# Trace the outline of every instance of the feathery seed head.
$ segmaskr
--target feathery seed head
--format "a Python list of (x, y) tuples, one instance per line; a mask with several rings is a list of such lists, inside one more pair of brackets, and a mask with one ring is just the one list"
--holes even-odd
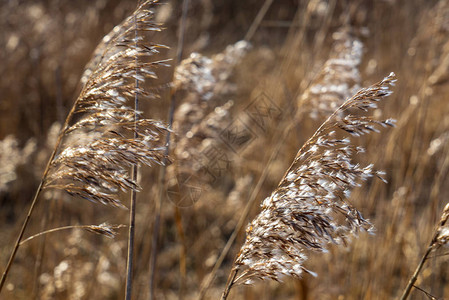
[[(77, 119), (72, 124), (68, 123), (62, 131), (65, 149), (55, 156), (52, 162), (50, 171), (45, 179), (45, 188), (58, 188), (91, 201), (118, 206), (122, 206), (117, 194), (119, 191), (138, 190), (139, 186), (137, 182), (131, 179), (129, 172), (130, 167), (137, 164), (144, 164), (149, 166), (166, 163), (162, 138), (169, 129), (159, 121), (141, 118), (143, 113), (126, 104), (135, 98), (154, 98), (158, 96), (144, 89), (145, 78), (156, 78), (155, 68), (166, 65), (164, 61), (151, 59), (165, 46), (148, 42), (145, 36), (145, 31), (160, 31), (160, 27), (152, 19), (154, 14), (150, 8), (156, 1), (144, 1), (133, 14), (108, 34), (97, 48), (82, 80), (84, 87), (74, 106), (71, 116), (76, 115)], [(83, 135), (83, 140), (70, 141), (71, 137), (79, 137)]]
[[(236, 260), (234, 268), (241, 272), (235, 283), (249, 283), (256, 279), (267, 279), (280, 280), (284, 276), (300, 277), (303, 272), (309, 272), (302, 266), (306, 258), (304, 254), (305, 249), (324, 252), (328, 243), (345, 243), (350, 236), (360, 230), (372, 231), (373, 227), (370, 222), (362, 217), (361, 213), (348, 202), (351, 190), (365, 180), (374, 175), (380, 177), (384, 173), (374, 170), (371, 164), (365, 167), (352, 163), (353, 154), (362, 152), (360, 148), (351, 144), (351, 136), (357, 136), (377, 131), (379, 126), (390, 126), (394, 123), (390, 120), (384, 121), (375, 120), (371, 117), (348, 115), (348, 108), (358, 108), (366, 111), (375, 107), (371, 104), (389, 95), (388, 86), (393, 84), (395, 80), (393, 73), (380, 82), (358, 92), (351, 98), (345, 101), (321, 126), (300, 150), (286, 174), (274, 192), (263, 201), (261, 213), (248, 225), (246, 240)], [(343, 138), (339, 139), (334, 138), (338, 129), (342, 129)]]

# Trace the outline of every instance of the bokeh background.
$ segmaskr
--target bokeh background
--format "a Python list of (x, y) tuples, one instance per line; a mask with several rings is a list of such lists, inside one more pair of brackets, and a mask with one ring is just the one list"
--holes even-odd
[[(367, 152), (355, 158), (362, 164), (372, 164), (386, 172), (387, 184), (375, 179), (366, 182), (351, 195), (351, 202), (376, 225), (375, 235), (361, 233), (346, 246), (330, 246), (328, 253), (310, 253), (305, 266), (319, 275), (315, 278), (305, 274), (301, 280), (286, 278), (283, 283), (265, 282), (233, 288), (229, 299), (391, 299), (399, 296), (428, 244), (448, 198), (449, 136), (449, 5), (448, 1), (420, 0), (349, 1), (293, 0), (264, 1), (258, 0), (212, 0), (190, 1), (184, 28), (180, 28), (182, 1), (165, 1), (155, 8), (157, 20), (164, 23), (164, 30), (153, 39), (172, 48), (162, 54), (173, 59), (171, 67), (158, 70), (159, 80), (147, 83), (157, 87), (161, 98), (144, 104), (145, 116), (167, 122), (172, 96), (176, 101), (171, 157), (174, 163), (167, 169), (166, 180), (161, 183), (159, 167), (141, 170), (140, 180), (144, 188), (138, 197), (134, 299), (150, 299), (150, 278), (154, 275), (154, 299), (197, 299), (200, 289), (234, 230), (248, 202), (251, 208), (244, 225), (257, 214), (261, 202), (277, 185), (301, 146), (343, 99), (395, 71), (398, 79), (393, 95), (381, 103), (375, 113), (378, 118), (395, 118), (398, 126), (356, 140)], [(60, 0), (0, 1), (0, 263), (5, 265), (62, 123), (81, 89), (80, 77), (95, 48), (103, 37), (135, 9), (136, 1), (94, 0), (66, 1)], [(120, 299), (124, 297), (127, 229), (121, 228), (114, 240), (80, 230), (62, 231), (34, 239), (21, 247), (2, 295), (3, 299)], [(38, 205), (25, 236), (61, 226), (108, 223), (127, 225), (128, 211), (73, 198), (57, 191), (46, 191)], [(443, 248), (430, 257), (416, 284), (439, 300), (449, 297), (448, 252)], [(204, 299), (217, 299), (222, 292), (234, 258), (245, 238), (244, 226), (237, 229), (237, 235)], [(156, 266), (150, 268), (155, 223), (161, 196)], [(176, 58), (179, 34), (184, 35), (182, 63)], [(414, 289), (411, 299), (430, 299), (425, 293)], [(127, 207), (128, 201), (125, 194), (122, 201)]]

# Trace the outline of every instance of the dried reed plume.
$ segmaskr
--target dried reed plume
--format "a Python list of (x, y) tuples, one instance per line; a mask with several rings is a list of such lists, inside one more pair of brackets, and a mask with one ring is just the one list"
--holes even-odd
[(156, 120), (140, 118), (143, 113), (126, 104), (136, 97), (149, 99), (156, 98), (155, 94), (144, 89), (145, 78), (157, 78), (155, 68), (165, 65), (165, 61), (150, 59), (166, 46), (148, 42), (145, 37), (146, 32), (160, 32), (160, 25), (152, 21), (154, 13), (150, 8), (158, 1), (149, 0), (140, 4), (134, 13), (110, 34), (106, 38), (96, 51), (101, 54), (97, 64), (91, 71), (62, 128), (56, 146), (44, 172), (41, 183), (32, 202), (29, 212), (25, 220), (0, 284), (1, 290), (37, 200), (43, 189), (55, 188), (64, 190), (70, 194), (95, 202), (117, 206), (123, 206), (119, 199), (119, 191), (137, 191), (139, 186), (135, 177), (130, 175), (130, 168), (139, 164), (151, 165), (164, 163), (164, 148), (160, 141), (162, 136), (167, 130), (165, 125)]
[(225, 50), (210, 57), (205, 56), (198, 53), (192, 53), (189, 58), (183, 60), (175, 70), (175, 76), (174, 84), (176, 90), (186, 90), (196, 95), (195, 101), (207, 101), (223, 92), (223, 85), (228, 85), (226, 89), (230, 88), (227, 81), (234, 68), (246, 54), (251, 47), (249, 43), (245, 41), (238, 42), (227, 46)]
[(189, 58), (183, 60), (175, 70), (174, 79), (174, 88), (179, 95), (183, 98), (182, 103), (177, 109), (175, 113), (175, 122), (174, 127), (179, 135), (182, 137), (195, 125), (201, 122), (205, 116), (213, 110), (217, 106), (224, 103), (217, 103), (222, 95), (232, 91), (232, 85), (227, 81), (231, 74), (236, 64), (238, 64), (250, 48), (250, 44), (245, 41), (240, 41), (232, 45), (229, 45), (224, 51), (215, 55), (210, 58), (197, 53), (192, 53)]
[[(390, 94), (389, 85), (394, 85), (396, 75), (392, 73), (381, 81), (368, 88), (362, 89), (340, 106), (319, 128), (300, 150), (289, 169), (274, 192), (263, 201), (261, 213), (247, 226), (247, 238), (236, 259), (225, 290), (223, 294), (225, 300), (233, 284), (249, 284), (255, 279), (270, 279), (278, 281), (284, 276), (300, 277), (303, 272), (311, 273), (302, 265), (306, 259), (305, 250), (324, 252), (329, 243), (346, 243), (350, 235), (354, 234), (361, 230), (372, 231), (372, 224), (362, 217), (361, 213), (351, 205), (348, 199), (352, 188), (359, 186), (360, 182), (375, 175), (382, 179), (382, 172), (375, 171), (372, 165), (363, 167), (353, 162), (352, 158), (355, 154), (363, 152), (363, 148), (354, 146), (351, 142), (350, 136), (357, 137), (378, 130), (379, 126), (392, 126), (395, 121), (390, 119), (382, 121), (375, 120), (370, 116), (357, 116), (350, 113), (355, 109), (366, 112), (377, 107), (377, 102)], [(340, 133), (344, 137), (337, 137)]]
[[(145, 6), (154, 1), (146, 1), (131, 16), (104, 38), (95, 53), (102, 52), (99, 63), (93, 70), (72, 110), (71, 115), (83, 115), (74, 124), (65, 126), (63, 136), (75, 135), (80, 131), (84, 136), (88, 132), (87, 141), (67, 147), (54, 158), (50, 166), (50, 171), (43, 188), (61, 188), (71, 194), (96, 202), (117, 206), (121, 206), (117, 191), (135, 190), (139, 188), (137, 182), (130, 177), (129, 168), (136, 164), (154, 165), (163, 163), (163, 148), (159, 141), (166, 128), (161, 122), (149, 119), (137, 118), (133, 107), (127, 106), (127, 102), (138, 94), (140, 98), (155, 98), (155, 94), (146, 91), (137, 84), (143, 85), (146, 78), (157, 78), (154, 69), (161, 65), (165, 65), (165, 61), (149, 61), (148, 58), (158, 53), (158, 49), (167, 47), (162, 45), (148, 43), (139, 33), (145, 31), (160, 31), (159, 25), (151, 20), (154, 13)], [(98, 59), (96, 54), (93, 61)], [(138, 117), (143, 113), (137, 112)], [(133, 137), (136, 132), (137, 138)]]
[(347, 99), (357, 92), (360, 87), (360, 79), (359, 66), (362, 58), (363, 44), (352, 34), (347, 30), (342, 30), (334, 33), (333, 37), (335, 41), (330, 52), (329, 59), (325, 62), (320, 71), (313, 80), (310, 85), (298, 100), (298, 104), (301, 108), (298, 113), (308, 112), (312, 118), (316, 119), (320, 116), (327, 116), (331, 114)]
[(240, 41), (234, 44), (227, 46), (225, 50), (208, 58), (198, 53), (193, 53), (179, 64), (175, 70), (174, 79), (174, 88), (176, 92), (176, 97), (181, 98), (182, 103), (176, 110), (174, 118), (174, 130), (177, 134), (172, 154), (176, 161), (168, 169), (167, 189), (170, 199), (175, 201), (178, 206), (192, 205), (197, 200), (199, 194), (189, 196), (192, 192), (192, 186), (197, 192), (207, 187), (223, 174), (211, 170), (211, 163), (207, 153), (216, 149), (227, 149), (221, 143), (220, 135), (225, 127), (231, 122), (231, 110), (234, 104), (231, 100), (224, 103), (223, 98), (233, 90), (233, 86), (228, 80), (236, 64), (240, 62), (250, 48), (250, 44), (245, 41)]

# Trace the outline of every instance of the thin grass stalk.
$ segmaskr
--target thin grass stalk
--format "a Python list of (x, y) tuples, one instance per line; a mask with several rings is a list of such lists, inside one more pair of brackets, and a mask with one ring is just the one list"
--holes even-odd
[(179, 252), (179, 267), (180, 277), (179, 290), (178, 299), (180, 300), (184, 299), (186, 285), (187, 267), (186, 256), (187, 258), (187, 247), (185, 235), (182, 223), (182, 218), (180, 209), (176, 205), (174, 214), (178, 236), (181, 246)]
[(426, 251), (422, 257), (419, 263), (402, 294), (400, 300), (406, 300), (408, 297), (423, 267), (429, 256), (432, 251), (445, 244), (447, 244), (448, 239), (447, 236), (441, 235), (443, 228), (446, 224), (449, 218), (449, 204), (447, 204), (443, 211), (443, 213), (437, 227)]
[[(70, 226), (65, 226), (51, 229), (40, 232), (37, 234), (31, 236), (20, 242), (20, 246), (26, 243), (35, 238), (46, 235), (50, 233), (58, 232), (60, 231), (72, 229), (84, 229), (90, 231), (94, 231), (93, 228), (100, 228), (100, 226), (92, 225), (68, 225)], [(124, 227), (124, 225), (121, 225), (117, 226), (113, 226), (109, 228), (113, 228), (112, 229)], [(110, 234), (104, 234), (111, 237), (114, 235), (114, 232)]]
[[(162, 202), (163, 192), (162, 184), (159, 184), (160, 189), (159, 187), (158, 201), (156, 201), (155, 214), (155, 219), (153, 228), (152, 243), (150, 261), (150, 269), (149, 290), (150, 288), (149, 295), (149, 299), (152, 300), (154, 299), (154, 286), (155, 274), (156, 264), (157, 252), (158, 242), (157, 244), (159, 234), (160, 226), (160, 219)], [(160, 175), (160, 183), (162, 182), (162, 179), (165, 179), (165, 174), (166, 172), (164, 167), (162, 167)], [(167, 146), (168, 149), (168, 143)]]
[(436, 300), (437, 298), (428, 292), (418, 286), (414, 285), (413, 287), (417, 289), (419, 291), (426, 295), (428, 298), (428, 299), (432, 300)]
[[(41, 241), (40, 245), (39, 246), (39, 251), (37, 255), (34, 271), (33, 285), (32, 298), (34, 299), (38, 299), (39, 292), (40, 288), (40, 285), (37, 279), (41, 273), (44, 258), (45, 254), (46, 238), (45, 236)], [(42, 221), (41, 230), (41, 231), (45, 231), (46, 230), (49, 219), (49, 212), (46, 212)], [(22, 244), (24, 241), (20, 243)]]
[[(133, 188), (131, 191), (129, 222), (128, 246), (127, 261), (127, 272), (126, 289), (125, 300), (131, 300), (132, 290), (133, 265), (134, 249), (135, 225), (135, 215), (137, 195), (137, 191)], [(139, 109), (139, 95), (138, 91), (139, 87), (139, 83), (137, 79), (139, 75), (137, 65), (138, 67), (138, 57), (136, 54), (135, 60), (136, 68), (135, 73), (136, 77), (135, 82), (135, 87), (136, 91), (135, 95), (134, 112), (135, 110), (134, 119), (134, 139), (138, 139), (137, 126), (138, 116), (137, 112)], [(138, 163), (135, 163), (132, 167), (132, 181), (137, 182)], [(134, 18), (135, 28), (135, 46), (137, 47), (138, 30), (137, 25), (137, 18), (135, 14)]]
[[(157, 242), (159, 234), (160, 226), (160, 220), (162, 201), (158, 200), (156, 203), (155, 212), (155, 218), (153, 230), (152, 241), (151, 253), (150, 260), (150, 269), (149, 290), (150, 288), (149, 295), (149, 299), (152, 300), (154, 299), (154, 288), (156, 257), (157, 259)], [(165, 167), (161, 171), (160, 177), (161, 179), (165, 178)], [(162, 194), (162, 188), (160, 184), (160, 191), (158, 195), (158, 199), (162, 199), (163, 195)]]
[(233, 285), (235, 281), (238, 271), (238, 269), (233, 269), (233, 270), (230, 274), (224, 291), (222, 295), (221, 300), (226, 300)]
[(78, 101), (78, 98), (77, 100), (69, 113), (67, 118), (61, 131), (59, 135), (54, 149), (48, 161), (45, 169), (42, 176), (41, 181), (37, 189), (32, 201), (26, 217), (22, 226), (11, 253), (7, 264), (1, 278), (0, 283), (0, 294), (2, 290), (7, 277), (11, 267), (13, 263), (26, 229), (28, 225), (30, 219), (44, 186), (45, 180), (49, 172), (51, 163), (55, 157), (60, 145), (65, 131), (68, 127), (68, 124), (75, 110), (76, 105)]
[[(20, 232), (15, 243), (14, 247), (10, 256), (6, 267), (3, 273), (0, 283), (0, 293), (2, 289), (6, 280), (6, 278), (13, 263), (14, 259), (16, 255), (25, 231), (29, 222), (31, 216), (33, 212), (39, 196), (42, 189), (44, 180), (42, 179), (36, 192), (30, 207), (27, 215), (23, 224)], [(44, 174), (46, 174), (48, 170), (48, 166), (47, 168)], [(42, 177), (45, 178), (45, 176)]]
[[(155, 214), (155, 219), (153, 229), (151, 252), (149, 267), (150, 272), (149, 285), (149, 299), (154, 300), (154, 288), (156, 263), (158, 252), (158, 239), (159, 235), (161, 214), (163, 202), (163, 194), (166, 175), (166, 167), (165, 158), (164, 159), (164, 163), (161, 169), (159, 180), (159, 187), (158, 200), (156, 201)], [(178, 39), (177, 51), (175, 65), (179, 64), (182, 58), (184, 42), (184, 38), (189, 0), (183, 0), (182, 15), (180, 22), (180, 31)], [(168, 131), (166, 139), (165, 157), (168, 156), (170, 149), (170, 143), (171, 133), (176, 105), (176, 98), (172, 92), (169, 112)]]
[(273, 0), (265, 0), (264, 4), (263, 5), (259, 11), (257, 15), (246, 34), (244, 38), (244, 40), (248, 41), (252, 38), (260, 24), (267, 12), (273, 2)]
[(409, 281), (400, 299), (401, 300), (406, 300), (408, 297), (417, 279), (419, 274), (421, 271), (424, 264), (428, 258), (429, 254), (432, 252), (433, 248), (433, 243), (431, 243), (422, 257), (415, 271)]
[[(127, 265), (127, 272), (126, 289), (125, 300), (131, 300), (132, 290), (133, 266), (134, 248), (135, 226), (135, 214), (137, 194), (136, 190), (131, 190), (131, 202), (129, 218), (130, 218), (128, 242)], [(132, 179), (136, 181), (137, 175), (137, 164), (132, 169)]]
[[(181, 277), (180, 281), (179, 295), (179, 299), (183, 299), (184, 291), (186, 284), (186, 276), (187, 272), (186, 259), (186, 255), (187, 249), (184, 231), (182, 224), (182, 220), (181, 213), (178, 207), (175, 207), (175, 213), (176, 227), (180, 241), (181, 239), (180, 260), (179, 258), (180, 264), (179, 269)], [(183, 3), (181, 23), (181, 32), (179, 37), (178, 44), (176, 59), (176, 65), (179, 65), (182, 59), (183, 51), (186, 22), (189, 2), (188, 0), (184, 0)], [(174, 114), (176, 106), (176, 100), (173, 94), (172, 99), (173, 102), (171, 106), (170, 118), (169, 122), (170, 130), (173, 123)], [(166, 168), (164, 168), (164, 178), (160, 182), (165, 183)], [(168, 154), (168, 148), (167, 150), (167, 156)]]
[(313, 44), (314, 45), (313, 47), (316, 52), (312, 53), (315, 57), (319, 57), (320, 53), (322, 53), (325, 48), (323, 46), (325, 39), (329, 34), (329, 30), (331, 26), (332, 16), (335, 9), (336, 4), (337, 0), (331, 0), (333, 1), (329, 1), (328, 6), (329, 5), (327, 10), (326, 11), (326, 15), (323, 24), (320, 28), (318, 32), (315, 36)]

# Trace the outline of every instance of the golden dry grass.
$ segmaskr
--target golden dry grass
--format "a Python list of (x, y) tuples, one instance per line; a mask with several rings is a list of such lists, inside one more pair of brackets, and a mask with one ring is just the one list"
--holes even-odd
[[(171, 95), (168, 83), (174, 78), (176, 106), (171, 156), (173, 163), (167, 170), (166, 185), (158, 184), (159, 168), (141, 169), (136, 222), (136, 242), (134, 299), (148, 299), (150, 271), (149, 264), (157, 197), (162, 187), (163, 194), (155, 280), (155, 299), (195, 299), (237, 225), (247, 203), (251, 201), (247, 214), (204, 299), (218, 299), (222, 293), (234, 259), (245, 240), (244, 228), (260, 211), (260, 204), (276, 187), (301, 146), (328, 116), (331, 101), (342, 101), (356, 86), (368, 86), (393, 71), (398, 79), (393, 94), (373, 112), (377, 119), (397, 118), (396, 128), (355, 139), (368, 151), (356, 159), (362, 166), (373, 163), (377, 169), (384, 170), (388, 184), (369, 179), (351, 193), (350, 202), (376, 227), (375, 236), (361, 233), (345, 246), (329, 246), (329, 253), (309, 253), (304, 266), (319, 275), (315, 278), (306, 274), (302, 279), (285, 278), (283, 283), (267, 281), (233, 288), (228, 299), (391, 299), (398, 298), (428, 245), (448, 198), (449, 108), (447, 103), (449, 56), (449, 6), (446, 1), (316, 1), (274, 1), (251, 38), (249, 50), (236, 43), (245, 36), (263, 3), (255, 0), (236, 1), (191, 1), (185, 31), (183, 67), (158, 70), (159, 79), (153, 82), (162, 99), (141, 104), (142, 109), (149, 118), (167, 121)], [(79, 82), (85, 65), (101, 38), (133, 11), (136, 5), (134, 1), (39, 1), (4, 1), (0, 5), (0, 68), (2, 76), (0, 80), (0, 223), (0, 263), (4, 266), (57, 136), (57, 122), (62, 123), (81, 90)], [(55, 232), (33, 239), (21, 247), (0, 297), (6, 299), (118, 299), (124, 298), (127, 231), (119, 228), (117, 237), (110, 239), (79, 230)], [(73, 198), (62, 192), (48, 190), (44, 193), (25, 235), (29, 236), (50, 229), (68, 225), (127, 224), (128, 211)], [(447, 256), (443, 247), (433, 254), (424, 266), (416, 285), (440, 299), (449, 298)], [(168, 56), (175, 57), (181, 0), (158, 7), (157, 20), (165, 23), (166, 29), (152, 42), (172, 46)], [(424, 293), (414, 289), (410, 299), (428, 299)], [(126, 195), (119, 199), (125, 206), (129, 205)], [(354, 43), (363, 45), (361, 53), (353, 47)]]

